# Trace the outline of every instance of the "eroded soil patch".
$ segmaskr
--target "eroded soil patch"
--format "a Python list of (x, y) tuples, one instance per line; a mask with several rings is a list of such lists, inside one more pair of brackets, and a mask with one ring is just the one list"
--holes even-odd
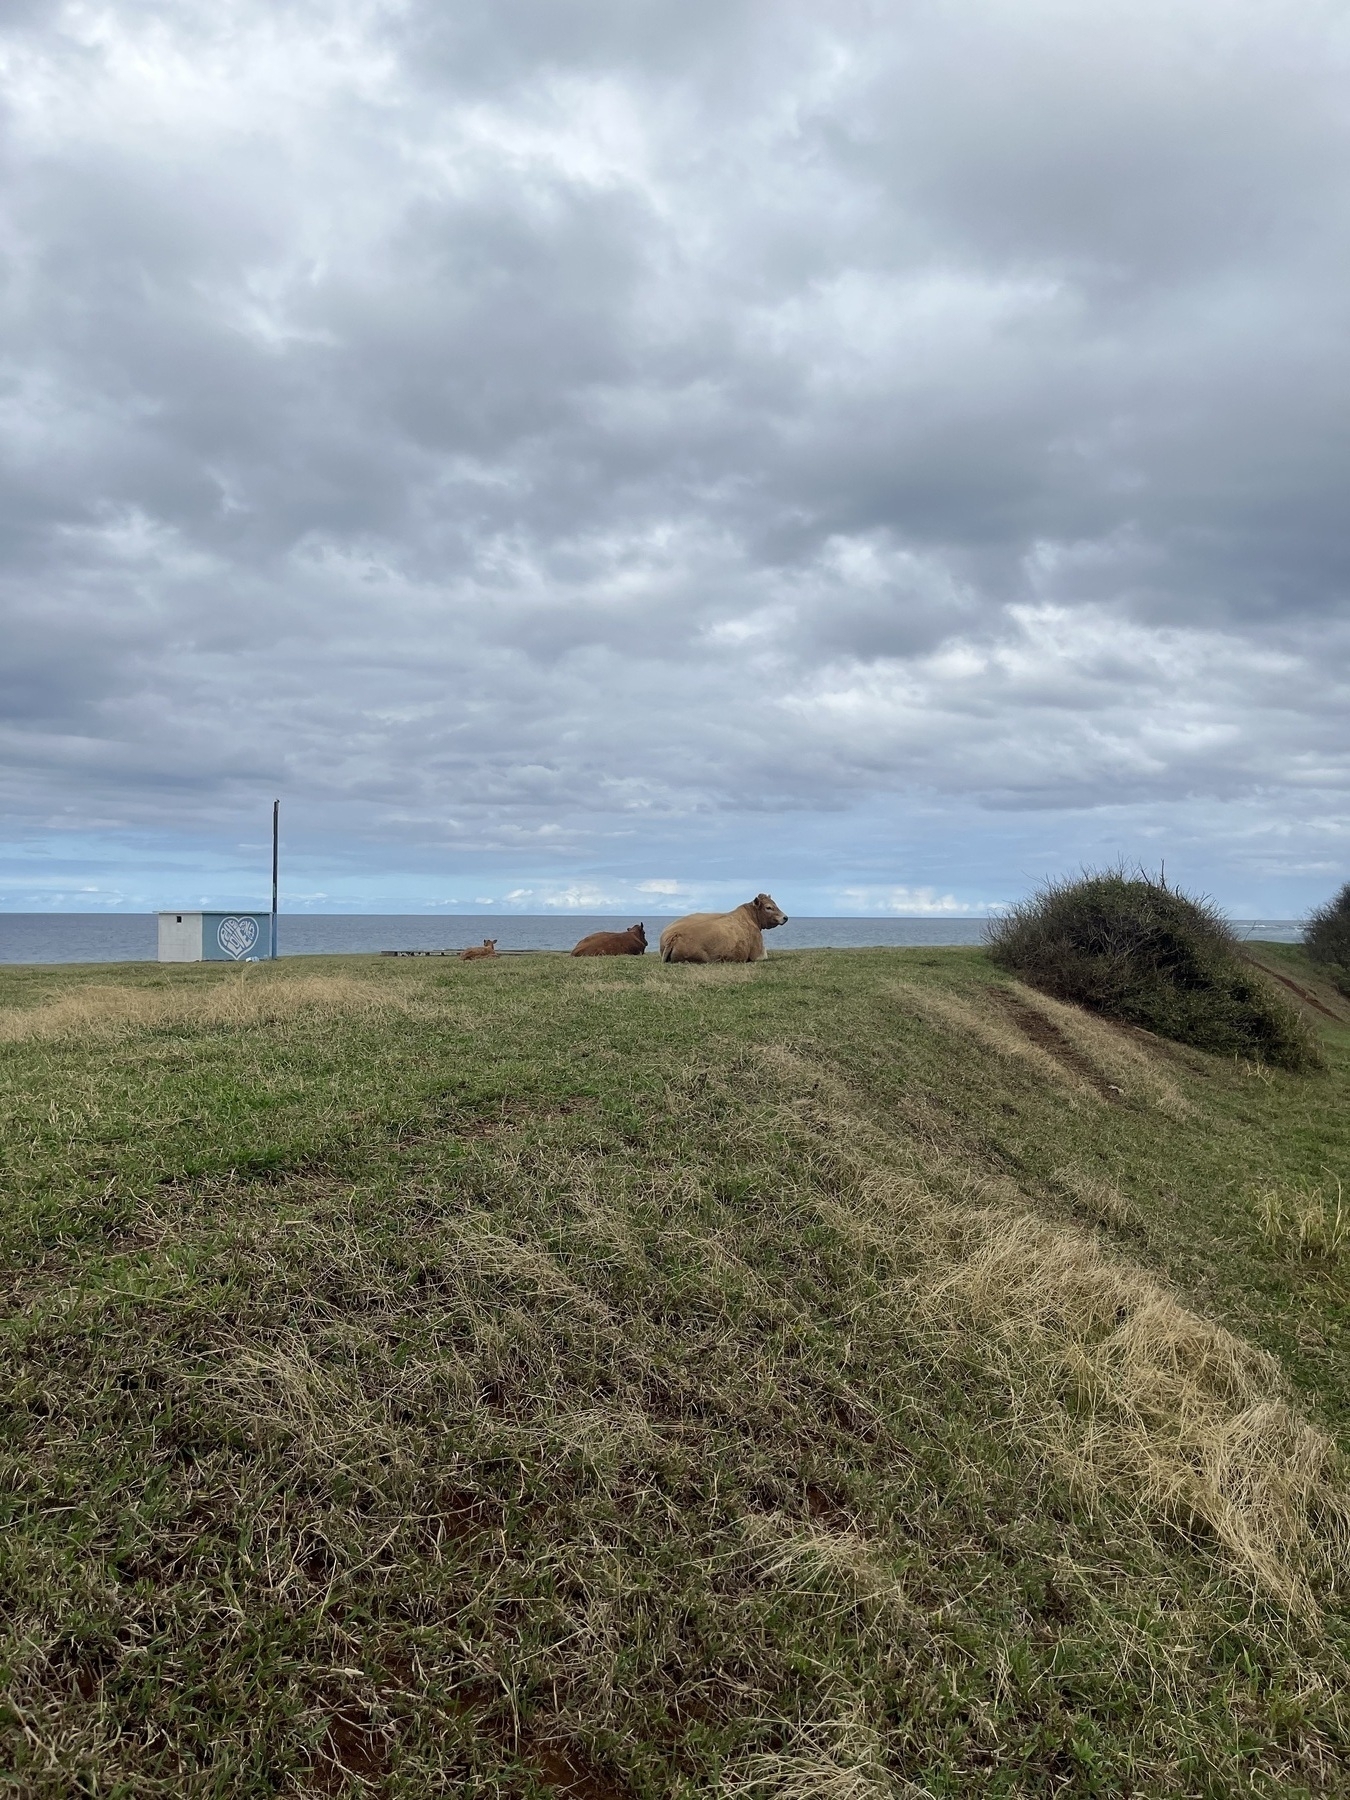
[(1007, 987), (990, 985), (987, 991), (1029, 1041), (1054, 1058), (1073, 1074), (1088, 1085), (1105, 1101), (1111, 1104), (1120, 1104), (1124, 1098), (1122, 1087), (1108, 1079), (1056, 1024)]
[(1337, 1023), (1346, 1023), (1347, 1013), (1334, 1011), (1308, 987), (1279, 970), (1263, 965), (1257, 965), (1262, 967), (1265, 973), (1278, 982), (1298, 999), (1300, 1003), (1316, 1010), (1320, 1015)]

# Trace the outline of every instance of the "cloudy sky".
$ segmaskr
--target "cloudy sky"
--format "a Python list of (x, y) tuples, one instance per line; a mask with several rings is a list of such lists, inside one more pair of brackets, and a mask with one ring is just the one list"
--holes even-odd
[(271, 799), (282, 799), (289, 906), (668, 911), (768, 889), (796, 912), (983, 910), (1049, 873), (1117, 857), (1156, 866), (1242, 914), (1294, 915), (1350, 876), (1350, 11), (1313, 0), (829, 0), (121, 0), (111, 5), (5, 0), (0, 12), (0, 794), (4, 909), (127, 907), (262, 899)]

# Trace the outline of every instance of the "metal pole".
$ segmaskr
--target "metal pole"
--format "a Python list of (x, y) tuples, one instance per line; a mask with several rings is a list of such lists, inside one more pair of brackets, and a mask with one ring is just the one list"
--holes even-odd
[(272, 842), (272, 891), (271, 914), (271, 958), (276, 960), (278, 952), (278, 933), (277, 924), (278, 902), (278, 845), (279, 823), (279, 799), (274, 800)]

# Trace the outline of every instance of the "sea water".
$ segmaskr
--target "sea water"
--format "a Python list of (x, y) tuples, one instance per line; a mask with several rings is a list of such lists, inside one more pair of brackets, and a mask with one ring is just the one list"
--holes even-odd
[[(279, 919), (279, 951), (283, 956), (455, 950), (495, 937), (499, 950), (568, 950), (590, 931), (622, 929), (634, 921), (628, 915), (283, 915)], [(157, 954), (157, 917), (152, 914), (0, 913), (0, 963), (31, 964), (155, 961)], [(891, 917), (795, 918), (765, 937), (768, 950), (972, 945), (982, 942), (990, 922), (982, 917)], [(1302, 928), (1295, 920), (1233, 920), (1239, 937), (1296, 942)], [(644, 916), (652, 952), (668, 918), (649, 914)]]

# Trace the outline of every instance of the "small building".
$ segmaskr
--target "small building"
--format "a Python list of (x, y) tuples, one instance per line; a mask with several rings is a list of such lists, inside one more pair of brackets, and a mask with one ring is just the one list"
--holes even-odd
[(271, 916), (269, 912), (182, 911), (158, 913), (158, 961), (163, 962), (193, 962), (203, 960), (256, 961), (271, 958)]

